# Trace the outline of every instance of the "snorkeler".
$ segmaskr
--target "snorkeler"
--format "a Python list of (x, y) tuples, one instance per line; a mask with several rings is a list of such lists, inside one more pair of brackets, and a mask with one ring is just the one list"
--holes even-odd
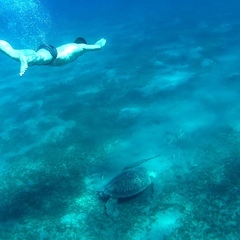
[(106, 43), (106, 39), (102, 38), (92, 45), (87, 44), (86, 40), (83, 38), (78, 38), (72, 43), (66, 44), (56, 48), (53, 45), (43, 44), (38, 47), (36, 51), (31, 49), (25, 49), (17, 50), (13, 49), (11, 45), (7, 42), (3, 40), (0, 40), (0, 51), (2, 52), (14, 60), (20, 62), (20, 76), (24, 76), (23, 75), (29, 66), (40, 65), (59, 66), (67, 64), (75, 61), (78, 57), (87, 52), (101, 49)]

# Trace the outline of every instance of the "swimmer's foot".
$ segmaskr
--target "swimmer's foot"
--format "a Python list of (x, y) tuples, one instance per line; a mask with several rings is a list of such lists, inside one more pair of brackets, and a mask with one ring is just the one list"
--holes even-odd
[(94, 44), (97, 45), (101, 48), (105, 46), (106, 42), (106, 39), (103, 38), (99, 40)]
[(28, 67), (27, 59), (25, 55), (24, 57), (24, 54), (20, 53), (19, 59), (20, 63), (20, 74), (18, 75), (22, 76), (23, 76), (23, 75), (27, 69)]

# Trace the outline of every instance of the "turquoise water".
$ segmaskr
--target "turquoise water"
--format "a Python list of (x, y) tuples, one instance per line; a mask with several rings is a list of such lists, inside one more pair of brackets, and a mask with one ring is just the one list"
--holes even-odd
[[(135, 1), (116, 1), (80, 3), (76, 1), (62, 1), (56, 3), (34, 0), (4, 1), (0, 0), (0, 38), (6, 40), (16, 49), (25, 48), (36, 49), (42, 42), (57, 46), (74, 41), (78, 37), (84, 37), (91, 45), (104, 36), (108, 42), (102, 50), (85, 54), (71, 64), (59, 67), (41, 66), (31, 66), (23, 76), (19, 78), (19, 64), (0, 53), (0, 240), (21, 240), (75, 239), (88, 240), (102, 239), (131, 240), (194, 240), (198, 239), (231, 240), (240, 239), (240, 147), (239, 90), (240, 86), (239, 3), (235, 1), (188, 2), (151, 0), (143, 3)], [(160, 156), (142, 164), (146, 168), (156, 171), (157, 175), (153, 182), (154, 193), (149, 188), (135, 196), (120, 200), (118, 205), (119, 215), (115, 218), (108, 217), (105, 212), (106, 199), (100, 199), (96, 192), (124, 168), (142, 159), (153, 157), (159, 154)]]

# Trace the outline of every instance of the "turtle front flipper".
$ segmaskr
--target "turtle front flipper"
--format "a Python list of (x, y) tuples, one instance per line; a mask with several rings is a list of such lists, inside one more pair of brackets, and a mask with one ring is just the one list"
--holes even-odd
[(118, 217), (119, 213), (118, 209), (117, 208), (118, 199), (116, 198), (109, 198), (109, 199), (106, 203), (106, 214), (110, 217)]

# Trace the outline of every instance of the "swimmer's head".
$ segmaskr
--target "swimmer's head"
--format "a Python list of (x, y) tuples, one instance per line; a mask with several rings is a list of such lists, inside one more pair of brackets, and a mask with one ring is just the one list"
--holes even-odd
[(79, 44), (87, 44), (86, 40), (84, 38), (80, 37), (78, 37), (74, 42), (74, 43)]

